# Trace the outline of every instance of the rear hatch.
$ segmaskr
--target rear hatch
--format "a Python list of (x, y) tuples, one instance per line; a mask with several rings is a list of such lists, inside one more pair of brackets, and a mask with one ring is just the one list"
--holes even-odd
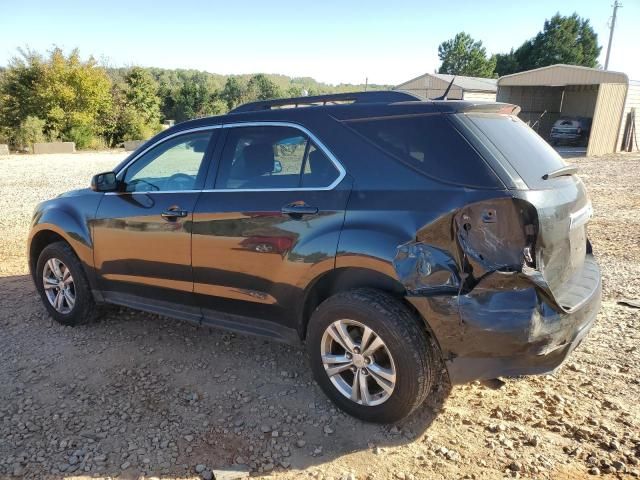
[(599, 278), (593, 278), (592, 258), (588, 253), (587, 224), (592, 214), (591, 204), (582, 181), (575, 173), (576, 169), (566, 164), (554, 149), (515, 115), (509, 114), (469, 112), (464, 114), (476, 136), (481, 140), (507, 172), (515, 173), (523, 182), (514, 188), (514, 196), (527, 201), (536, 209), (538, 221), (536, 242), (532, 253), (532, 265), (537, 273), (541, 274), (556, 303), (568, 312), (577, 308), (595, 287), (592, 283), (599, 282)]

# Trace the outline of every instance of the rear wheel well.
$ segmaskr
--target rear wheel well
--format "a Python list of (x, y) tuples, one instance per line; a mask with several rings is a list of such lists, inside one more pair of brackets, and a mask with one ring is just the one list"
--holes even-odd
[(35, 235), (31, 241), (29, 255), (29, 264), (32, 274), (35, 274), (35, 270), (40, 254), (47, 245), (60, 241), (67, 242), (62, 236), (51, 230), (42, 230)]
[(340, 292), (361, 288), (369, 288), (384, 291), (393, 295), (404, 301), (405, 289), (400, 282), (382, 273), (364, 268), (349, 267), (345, 268), (338, 268), (326, 273), (315, 281), (307, 290), (298, 329), (301, 338), (306, 338), (307, 325), (313, 311), (326, 299)]

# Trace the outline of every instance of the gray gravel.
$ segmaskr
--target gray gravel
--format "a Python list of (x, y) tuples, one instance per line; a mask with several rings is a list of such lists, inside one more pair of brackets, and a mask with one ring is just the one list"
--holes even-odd
[(64, 327), (50, 321), (27, 275), (25, 244), (31, 213), (37, 202), (72, 188), (84, 187), (93, 173), (109, 169), (123, 158), (123, 153), (86, 153), (69, 156), (9, 156), (0, 159), (0, 327), (0, 478), (139, 478), (241, 478), (245, 475), (325, 479), (537, 478), (581, 478), (591, 475), (640, 476), (640, 337), (637, 310), (615, 304), (619, 298), (640, 298), (640, 219), (640, 155), (577, 160), (596, 208), (589, 232), (604, 272), (604, 306), (592, 333), (561, 370), (554, 375), (441, 389), (427, 405), (411, 418), (393, 427), (370, 426), (342, 414), (333, 407), (313, 382), (303, 353), (295, 348), (191, 325), (126, 309), (115, 309), (97, 324), (75, 328)]

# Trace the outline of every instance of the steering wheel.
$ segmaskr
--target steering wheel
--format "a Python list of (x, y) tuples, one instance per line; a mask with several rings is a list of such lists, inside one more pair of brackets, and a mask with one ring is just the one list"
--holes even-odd
[(165, 182), (167, 190), (187, 190), (192, 189), (195, 181), (193, 177), (187, 174), (183, 173), (176, 173), (167, 178)]

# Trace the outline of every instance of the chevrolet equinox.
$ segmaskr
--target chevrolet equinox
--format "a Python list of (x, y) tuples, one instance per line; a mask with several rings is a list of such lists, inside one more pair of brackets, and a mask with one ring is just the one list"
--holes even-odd
[(367, 421), (394, 422), (408, 415), (427, 398), (444, 370), (453, 384), (488, 378), (546, 373), (555, 370), (581, 341), (595, 321), (601, 300), (601, 276), (585, 228), (592, 214), (590, 201), (575, 168), (564, 163), (553, 149), (517, 117), (520, 108), (510, 104), (457, 101), (422, 101), (404, 92), (367, 92), (256, 102), (240, 106), (229, 114), (183, 122), (155, 136), (110, 172), (95, 175), (89, 188), (67, 193), (36, 206), (27, 247), (31, 274), (47, 310), (60, 324), (77, 325), (95, 318), (99, 304), (116, 304), (210, 326), (281, 341), (305, 344), (315, 380), (342, 410)]

